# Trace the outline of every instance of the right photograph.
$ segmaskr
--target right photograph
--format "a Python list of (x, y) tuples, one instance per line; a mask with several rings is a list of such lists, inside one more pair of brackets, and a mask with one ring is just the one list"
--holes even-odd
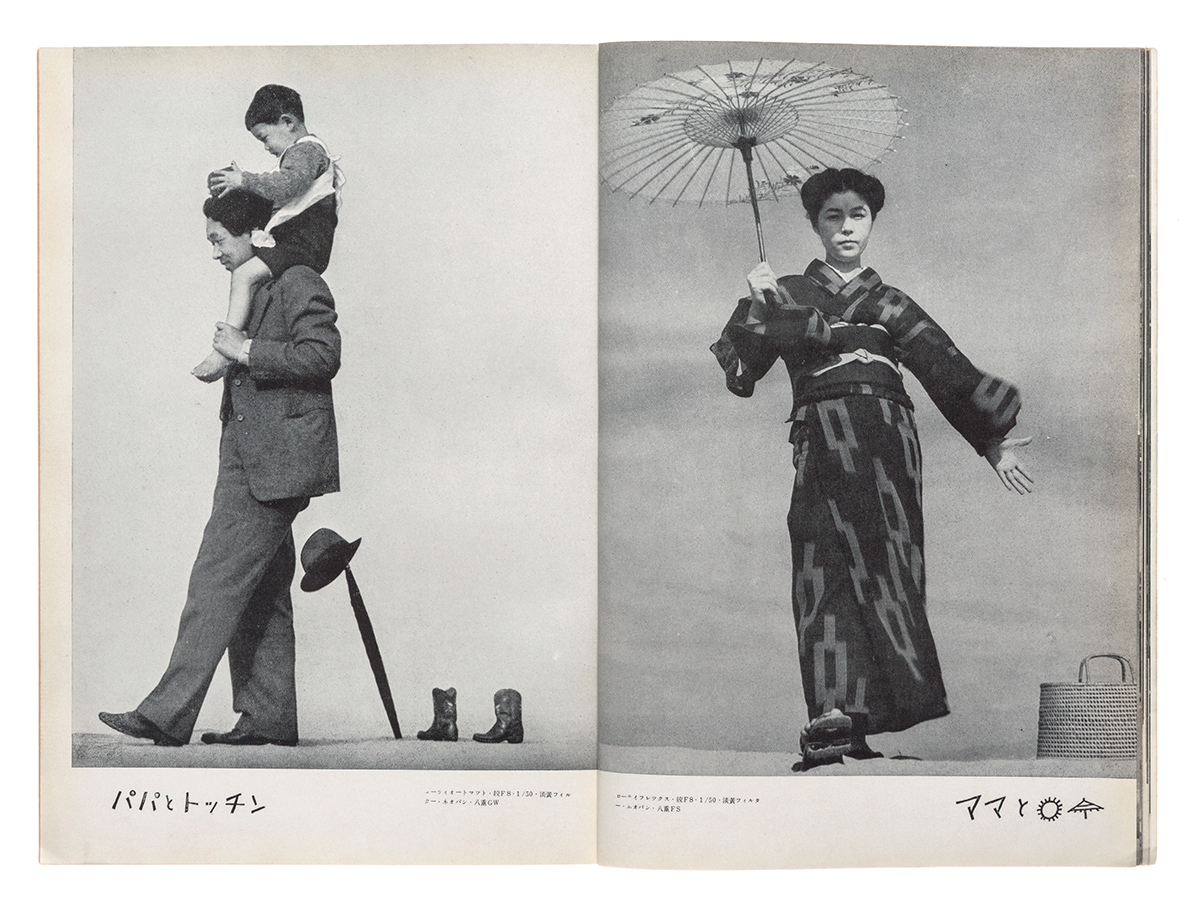
[(600, 769), (672, 775), (972, 775), (1138, 777), (1146, 597), (1141, 587), (1143, 384), (1150, 377), (1145, 341), (1143, 58), (1138, 50), (931, 48), (769, 44), (645, 43), (600, 46), (600, 544), (599, 615)]

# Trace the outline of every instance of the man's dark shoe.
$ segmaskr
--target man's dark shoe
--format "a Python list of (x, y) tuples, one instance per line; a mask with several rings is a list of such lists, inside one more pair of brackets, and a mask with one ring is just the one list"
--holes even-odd
[(283, 739), (271, 738), (253, 731), (245, 731), (233, 730), (225, 733), (207, 732), (201, 735), (202, 742), (206, 744), (219, 744), (237, 746), (255, 746), (264, 745), (297, 746), (298, 739)]
[(132, 737), (152, 740), (155, 745), (181, 747), (184, 742), (166, 733), (135, 710), (120, 714), (100, 712), (98, 716), (101, 721), (118, 732)]

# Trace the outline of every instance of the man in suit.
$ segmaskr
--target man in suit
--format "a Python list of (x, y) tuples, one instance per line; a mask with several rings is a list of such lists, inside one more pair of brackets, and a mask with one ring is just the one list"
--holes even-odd
[[(172, 747), (187, 743), (221, 655), (228, 651), (237, 723), (231, 732), (203, 734), (204, 743), (294, 745), (297, 741), (294, 638), (290, 589), (297, 560), (290, 525), (312, 497), (339, 490), (338, 456), (331, 383), (340, 366), (340, 340), (332, 296), (322, 278), (308, 266), (296, 266), (260, 287), (254, 296), (245, 333), (220, 322), (213, 347), (235, 362), (225, 377), (219, 467), (212, 512), (191, 575), (175, 646), (162, 680), (133, 712), (99, 714), (102, 721), (122, 733)], [(271, 203), (241, 190), (205, 201), (206, 226), (214, 257), (230, 272), (253, 256), (251, 232), (266, 225)]]

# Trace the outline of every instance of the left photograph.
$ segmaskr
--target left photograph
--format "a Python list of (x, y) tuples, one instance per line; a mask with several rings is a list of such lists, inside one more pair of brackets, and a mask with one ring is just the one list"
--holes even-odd
[(71, 762), (72, 766), (387, 769), (590, 769), (596, 767), (596, 296), (594, 87), (572, 48), (360, 48), (92, 49), (73, 52), (71, 368)]

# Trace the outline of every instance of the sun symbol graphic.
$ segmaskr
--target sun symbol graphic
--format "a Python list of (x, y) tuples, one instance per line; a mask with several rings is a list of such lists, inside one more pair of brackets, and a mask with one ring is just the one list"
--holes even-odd
[(1054, 821), (1060, 817), (1063, 811), (1063, 804), (1056, 798), (1051, 797), (1041, 801), (1038, 807), (1037, 811), (1040, 818), (1046, 821)]

